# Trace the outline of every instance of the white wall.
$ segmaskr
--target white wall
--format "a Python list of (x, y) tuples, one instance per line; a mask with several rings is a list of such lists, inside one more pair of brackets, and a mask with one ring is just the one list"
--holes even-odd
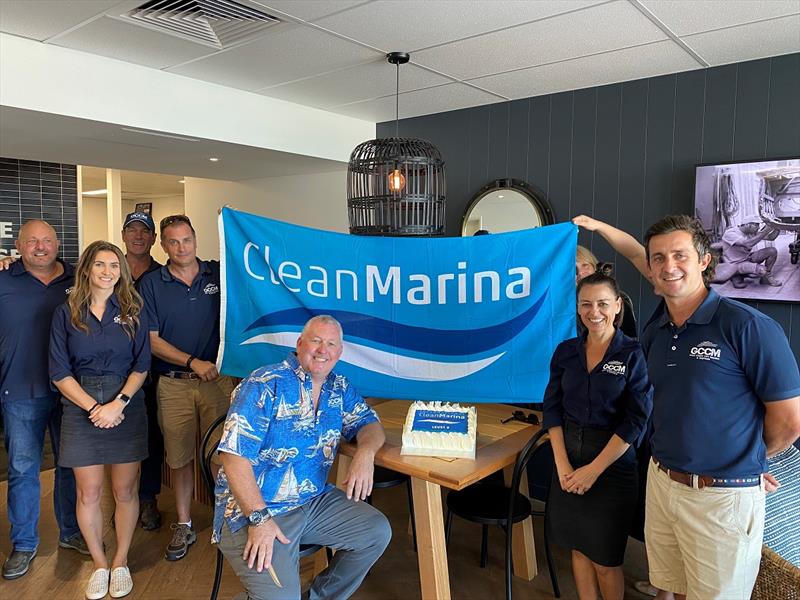
[(198, 236), (198, 256), (204, 259), (219, 259), (219, 242), (217, 222), (218, 211), (223, 206), (228, 205), (236, 209), (292, 223), (330, 231), (348, 232), (346, 193), (346, 164), (340, 171), (298, 176), (275, 177), (234, 182), (186, 177), (184, 188), (186, 213), (190, 218)]
[(82, 206), (81, 222), (80, 224), (82, 232), (82, 244), (78, 251), (82, 252), (85, 247), (95, 241), (107, 239), (107, 216), (106, 197), (83, 196), (79, 200)]

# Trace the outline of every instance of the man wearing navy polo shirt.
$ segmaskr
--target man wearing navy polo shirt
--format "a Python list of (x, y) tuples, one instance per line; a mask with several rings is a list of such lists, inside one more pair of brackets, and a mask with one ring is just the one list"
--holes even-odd
[(139, 290), (144, 300), (150, 334), (153, 358), (152, 369), (159, 377), (157, 388), (159, 421), (163, 435), (167, 462), (172, 472), (178, 517), (171, 542), (167, 546), (165, 558), (172, 561), (182, 559), (196, 539), (190, 516), (190, 506), (194, 482), (194, 458), (199, 421), (200, 433), (205, 432), (215, 419), (227, 412), (234, 385), (230, 377), (219, 375), (215, 366), (219, 344), (220, 278), (218, 261), (200, 261), (196, 256), (196, 236), (190, 221), (185, 215), (173, 215), (162, 220), (160, 226), (162, 247), (169, 256), (168, 264), (146, 275), (140, 283)]
[[(3, 578), (10, 579), (20, 577), (27, 572), (39, 546), (38, 525), (40, 501), (40, 471), (45, 432), (48, 428), (57, 465), (60, 435), (61, 405), (49, 382), (48, 369), (48, 353), (51, 321), (54, 309), (64, 302), (73, 282), (73, 268), (57, 259), (59, 243), (55, 230), (44, 221), (33, 220), (25, 223), (20, 229), (16, 245), (21, 259), (0, 273), (0, 398), (5, 433), (4, 440), (9, 462), (8, 483), (8, 513), (12, 551), (3, 566)], [(59, 530), (59, 546), (88, 554), (75, 515), (76, 491), (73, 470), (56, 466), (54, 482), (54, 510)]]
[(645, 534), (652, 585), (690, 598), (749, 599), (759, 567), (764, 521), (764, 491), (776, 483), (766, 473), (766, 458), (790, 446), (800, 435), (800, 373), (782, 328), (772, 319), (746, 305), (720, 296), (707, 286), (713, 277), (714, 263), (708, 238), (700, 222), (685, 215), (669, 216), (650, 227), (645, 236), (645, 249), (652, 282), (663, 301), (643, 330), (641, 339), (654, 389), (653, 431), (651, 443), (653, 457), (648, 474)]
[[(146, 530), (155, 530), (161, 526), (161, 516), (157, 506), (157, 497), (161, 488), (161, 473), (164, 451), (163, 438), (158, 424), (157, 411), (156, 383), (151, 373), (142, 388), (144, 393), (148, 424), (148, 457), (142, 461), (139, 486), (140, 514), (140, 526)], [(127, 215), (123, 223), (122, 237), (126, 250), (125, 256), (137, 291), (143, 276), (163, 266), (151, 256), (150, 251), (156, 239), (155, 225), (150, 215), (139, 210)]]

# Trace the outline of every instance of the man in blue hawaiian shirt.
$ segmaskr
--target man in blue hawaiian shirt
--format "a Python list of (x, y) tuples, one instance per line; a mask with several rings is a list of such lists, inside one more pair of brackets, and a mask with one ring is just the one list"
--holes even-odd
[[(342, 375), (331, 372), (343, 352), (342, 328), (334, 318), (322, 315), (308, 320), (297, 342), (296, 351), (281, 363), (258, 368), (236, 388), (219, 447), (222, 463), (217, 482), (213, 538), (245, 587), (249, 598), (292, 599), (300, 598), (299, 543), (324, 545), (338, 550), (329, 567), (316, 578), (310, 590), (310, 598), (347, 598), (355, 591), (374, 562), (382, 555), (391, 537), (390, 525), (382, 513), (362, 501), (372, 492), (374, 455), (384, 443), (384, 431), (375, 413)], [(358, 446), (342, 491), (326, 482), (341, 436), (348, 440), (356, 439)]]

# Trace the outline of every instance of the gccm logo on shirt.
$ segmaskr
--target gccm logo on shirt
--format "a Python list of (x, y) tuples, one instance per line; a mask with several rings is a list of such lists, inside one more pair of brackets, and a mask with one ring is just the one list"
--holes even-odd
[(710, 341), (703, 341), (690, 349), (690, 357), (700, 360), (720, 360), (721, 355), (721, 351), (717, 344)]
[(219, 288), (216, 284), (212, 283), (208, 283), (203, 290), (204, 294), (211, 295), (216, 294), (219, 292)]
[(610, 361), (602, 366), (602, 372), (608, 373), (614, 375), (624, 376), (626, 372), (626, 365), (619, 361)]

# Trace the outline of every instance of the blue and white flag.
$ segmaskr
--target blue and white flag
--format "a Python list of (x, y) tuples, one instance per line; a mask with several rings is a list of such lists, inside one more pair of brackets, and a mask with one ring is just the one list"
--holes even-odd
[(223, 290), (219, 371), (242, 378), (259, 366), (281, 361), (293, 348), (305, 322), (313, 315), (330, 314), (342, 323), (345, 339), (344, 352), (335, 370), (347, 376), (363, 396), (463, 402), (541, 402), (548, 379), (550, 358), (558, 342), (575, 335), (576, 312), (574, 274), (577, 228), (569, 223), (516, 232), (466, 238), (389, 238), (356, 236), (310, 229), (224, 208), (220, 216), (220, 230)]

